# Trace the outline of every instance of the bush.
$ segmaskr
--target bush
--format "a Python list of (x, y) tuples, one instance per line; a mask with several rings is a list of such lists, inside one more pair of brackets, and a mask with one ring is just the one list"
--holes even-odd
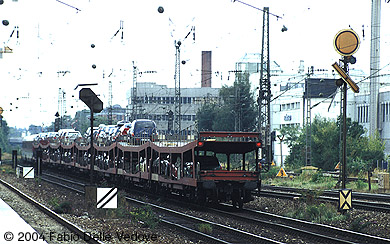
[(370, 223), (372, 222), (367, 222), (363, 223), (364, 217), (360, 217), (352, 221), (349, 227), (350, 230), (357, 232), (361, 232), (367, 227), (372, 224)]
[(326, 177), (324, 177), (322, 171), (320, 170), (315, 173), (311, 175), (311, 177), (310, 181), (314, 183), (320, 183), (324, 182)]
[(311, 204), (313, 204), (317, 202), (319, 196), (321, 196), (323, 192), (321, 191), (316, 190), (312, 190), (306, 191), (307, 190), (303, 190), (299, 192), (302, 196), (302, 198), (306, 203)]
[(366, 183), (362, 180), (357, 180), (356, 183), (356, 187), (358, 190), (362, 190), (368, 188), (368, 183)]
[(157, 215), (154, 213), (149, 205), (146, 206), (138, 208), (134, 208), (130, 213), (132, 219), (142, 224), (143, 227), (151, 228), (155, 228), (158, 224), (159, 223), (159, 219)]
[(66, 214), (71, 213), (72, 208), (71, 203), (67, 201), (63, 202), (60, 203), (58, 198), (51, 198), (48, 203), (52, 207), (53, 211), (59, 214)]
[(208, 234), (210, 235), (212, 232), (212, 226), (210, 224), (206, 224), (202, 223), (203, 224), (199, 224), (197, 227), (199, 231), (203, 233)]
[(278, 173), (280, 169), (277, 167), (273, 166), (273, 167), (271, 166), (268, 172), (262, 173), (261, 174), (261, 179), (263, 180), (275, 178)]
[(59, 214), (67, 214), (71, 213), (72, 207), (70, 202), (66, 201), (61, 203), (56, 207), (55, 206), (54, 211)]
[(367, 167), (368, 163), (366, 162), (365, 162), (359, 158), (358, 158), (354, 160), (352, 160), (347, 162), (347, 173), (350, 174), (354, 175), (358, 175), (362, 172), (366, 172), (367, 171)]

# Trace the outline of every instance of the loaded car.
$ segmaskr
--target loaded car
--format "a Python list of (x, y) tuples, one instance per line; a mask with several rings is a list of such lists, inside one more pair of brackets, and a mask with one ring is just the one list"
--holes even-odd
[(141, 141), (146, 141), (151, 139), (155, 139), (157, 135), (157, 129), (156, 124), (154, 121), (147, 119), (137, 119), (132, 122), (127, 132), (130, 138), (130, 140), (135, 140), (136, 142)]

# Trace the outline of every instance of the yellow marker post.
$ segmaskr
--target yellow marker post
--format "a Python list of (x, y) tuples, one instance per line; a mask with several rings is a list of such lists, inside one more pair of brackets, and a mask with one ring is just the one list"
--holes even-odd
[(339, 191), (339, 211), (343, 211), (348, 210), (352, 208), (352, 190), (350, 189), (343, 189)]

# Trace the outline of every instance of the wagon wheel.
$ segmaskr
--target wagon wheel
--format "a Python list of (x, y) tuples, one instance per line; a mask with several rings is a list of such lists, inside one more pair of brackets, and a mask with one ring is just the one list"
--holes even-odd
[(242, 193), (239, 189), (238, 191), (234, 191), (232, 197), (232, 203), (234, 208), (238, 208), (241, 209), (243, 208), (244, 198)]
[(241, 195), (238, 201), (238, 208), (241, 209), (243, 208), (243, 198)]

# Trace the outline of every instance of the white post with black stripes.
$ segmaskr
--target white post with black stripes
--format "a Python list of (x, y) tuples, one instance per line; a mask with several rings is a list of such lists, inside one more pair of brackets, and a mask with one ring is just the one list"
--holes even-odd
[(98, 209), (105, 208), (117, 208), (117, 201), (118, 203), (117, 196), (118, 192), (117, 188), (97, 188), (97, 205), (96, 205)]

